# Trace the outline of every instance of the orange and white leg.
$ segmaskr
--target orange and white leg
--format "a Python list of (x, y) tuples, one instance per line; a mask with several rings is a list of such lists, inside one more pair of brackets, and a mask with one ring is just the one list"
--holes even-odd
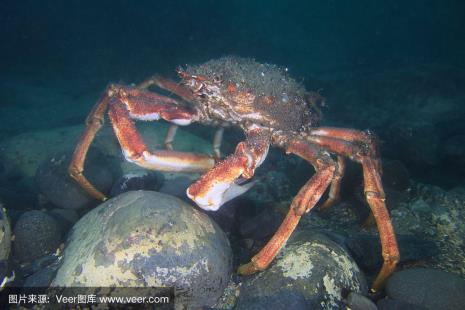
[[(178, 125), (187, 125), (196, 120), (195, 114), (184, 108), (177, 106), (177, 101), (168, 97), (145, 91), (146, 88), (153, 84), (172, 91), (179, 91), (178, 97), (189, 96), (186, 90), (176, 86), (174, 82), (167, 80), (156, 80), (150, 79), (135, 88), (117, 85), (110, 85), (102, 97), (95, 105), (86, 120), (86, 127), (80, 138), (72, 157), (68, 170), (71, 177), (91, 196), (99, 200), (107, 200), (106, 196), (93, 186), (84, 175), (84, 164), (88, 150), (96, 134), (103, 125), (105, 112), (109, 105), (118, 106), (121, 113), (117, 114), (118, 108), (113, 108), (113, 113), (114, 124), (118, 124), (120, 119), (122, 124), (114, 130), (120, 132), (120, 142), (129, 147), (123, 153), (130, 154), (129, 159), (142, 160), (133, 152), (131, 136), (135, 137), (135, 143), (142, 142), (135, 148), (140, 150), (140, 145), (145, 145), (136, 131), (130, 117), (141, 120), (156, 120), (161, 118)], [(159, 153), (157, 157), (149, 157), (152, 162), (158, 160), (157, 164), (151, 164), (146, 166), (170, 168), (170, 164), (177, 171), (204, 171), (213, 166), (214, 160), (207, 156), (177, 152)], [(127, 134), (121, 133), (126, 127), (130, 130)], [(190, 161), (192, 165), (188, 169)]]
[(214, 167), (214, 159), (207, 155), (173, 151), (169, 150), (150, 151), (138, 132), (132, 119), (144, 120), (146, 121), (163, 119), (178, 125), (186, 125), (195, 120), (196, 115), (190, 111), (182, 107), (160, 104), (153, 104), (149, 101), (153, 93), (137, 93), (137, 96), (129, 96), (125, 93), (120, 96), (112, 98), (109, 103), (109, 116), (113, 125), (114, 131), (121, 146), (124, 155), (127, 160), (140, 166), (152, 170), (182, 172), (202, 172)]
[(97, 133), (104, 124), (104, 117), (110, 97), (113, 93), (113, 87), (109, 86), (100, 100), (96, 103), (87, 117), (85, 123), (86, 127), (80, 138), (72, 156), (72, 158), (68, 170), (69, 175), (93, 198), (103, 201), (107, 199), (105, 195), (95, 188), (88, 180), (83, 173), (85, 160), (88, 151), (91, 144)]
[(310, 132), (310, 136), (306, 138), (311, 142), (339, 155), (344, 155), (358, 162), (362, 165), (364, 180), (364, 190), (366, 199), (378, 228), (382, 247), (382, 254), (384, 261), (382, 268), (378, 274), (372, 286), (372, 291), (377, 291), (383, 287), (385, 282), (395, 269), (397, 263), (399, 259), (399, 252), (395, 234), (385, 202), (385, 195), (381, 181), (381, 164), (374, 136), (369, 132), (350, 129), (330, 128), (319, 128)]
[(308, 212), (314, 207), (328, 187), (332, 180), (337, 167), (337, 165), (328, 153), (321, 150), (317, 147), (313, 146), (306, 142), (302, 141), (294, 141), (289, 144), (286, 151), (297, 155), (310, 162), (314, 167), (316, 172), (306, 184), (301, 189), (291, 203), (290, 210), (275, 234), (261, 250), (253, 257), (250, 262), (239, 267), (238, 273), (242, 275), (249, 275), (261, 270), (266, 269), (289, 238), (303, 215)]
[(253, 186), (253, 181), (244, 185), (239, 185), (243, 181), (253, 177), (255, 169), (261, 165), (266, 157), (269, 149), (270, 138), (268, 134), (258, 129), (248, 132), (246, 141), (240, 142), (236, 148), (235, 153), (218, 163), (213, 169), (209, 171), (187, 189), (187, 196), (195, 202), (201, 208), (207, 210), (217, 210), (226, 202), (244, 193)]
[[(122, 103), (129, 113), (129, 118), (144, 121), (151, 121), (163, 119), (177, 125), (184, 126), (188, 125), (197, 120), (197, 115), (192, 111), (179, 105), (178, 101), (172, 98), (161, 95), (151, 92), (141, 90), (137, 88), (133, 88), (125, 86), (117, 86), (116, 90), (117, 94), (112, 97), (112, 103)], [(110, 109), (112, 105), (110, 102)]]
[(154, 75), (146, 80), (139, 84), (137, 88), (143, 90), (145, 90), (154, 85), (158, 87), (166, 90), (178, 96), (187, 102), (191, 102), (194, 98), (193, 94), (189, 89), (184, 86), (169, 79), (164, 78), (157, 75)]

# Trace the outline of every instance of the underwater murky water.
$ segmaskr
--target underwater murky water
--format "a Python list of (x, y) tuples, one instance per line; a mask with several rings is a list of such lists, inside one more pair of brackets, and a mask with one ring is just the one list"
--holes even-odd
[[(2, 306), (14, 308), (18, 305), (7, 297), (25, 287), (76, 286), (175, 287), (176, 308), (253, 309), (338, 309), (347, 305), (354, 309), (390, 309), (415, 305), (433, 309), (461, 309), (465, 287), (465, 122), (465, 44), (463, 40), (465, 5), (459, 1), (412, 1), (408, 3), (315, 1), (181, 1), (165, 3), (121, 0), (93, 3), (84, 1), (3, 1), (0, 5), (0, 66), (0, 226), (0, 273)], [(385, 269), (395, 260), (397, 244), (401, 256), (392, 277), (376, 279), (386, 257)], [(373, 210), (384, 243), (382, 249), (376, 224), (370, 222)], [(385, 211), (389, 213), (396, 236), (395, 243)], [(240, 275), (268, 266), (253, 275)], [(373, 284), (379, 291), (374, 294), (368, 290)]]

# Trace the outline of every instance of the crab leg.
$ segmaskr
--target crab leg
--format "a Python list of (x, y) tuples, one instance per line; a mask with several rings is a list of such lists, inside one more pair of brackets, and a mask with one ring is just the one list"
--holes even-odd
[(399, 259), (399, 252), (394, 230), (385, 203), (385, 195), (381, 181), (380, 170), (380, 160), (378, 156), (376, 144), (374, 138), (370, 132), (355, 131), (350, 129), (322, 128), (310, 132), (311, 135), (306, 138), (311, 142), (323, 146), (330, 151), (342, 155), (346, 156), (360, 163), (363, 169), (365, 197), (371, 210), (379, 231), (382, 248), (382, 254), (384, 261), (382, 268), (378, 274), (372, 286), (372, 291), (377, 291), (382, 288), (385, 282), (394, 270)]
[[(376, 162), (377, 168), (380, 174), (382, 173), (377, 144), (375, 141), (375, 137), (372, 132), (368, 131), (362, 131), (351, 129), (344, 128), (324, 127), (320, 127), (316, 129), (311, 131), (310, 134), (313, 138), (322, 137), (327, 137), (340, 140), (340, 141), (351, 142), (344, 145), (346, 146), (341, 145), (340, 147), (353, 149), (350, 151), (346, 150), (344, 155), (356, 161), (358, 160), (354, 157), (358, 151), (362, 151), (369, 154)], [(359, 150), (357, 149), (357, 147), (361, 149)]]
[(91, 196), (99, 200), (106, 200), (106, 196), (103, 194), (92, 185), (83, 174), (85, 159), (89, 148), (96, 134), (102, 126), (104, 122), (104, 114), (107, 108), (109, 99), (113, 91), (111, 85), (106, 91), (104, 95), (95, 105), (87, 117), (85, 122), (86, 128), (80, 138), (72, 157), (68, 170), (69, 175), (76, 180), (79, 185)]
[(187, 196), (194, 201), (201, 208), (207, 210), (218, 210), (221, 205), (230, 200), (242, 194), (252, 187), (253, 182), (240, 186), (238, 183), (245, 179), (250, 179), (254, 174), (255, 169), (260, 166), (266, 157), (269, 147), (269, 135), (259, 129), (255, 129), (248, 132), (246, 141), (240, 142), (237, 146), (234, 154), (217, 164), (213, 169), (209, 171), (187, 189)]
[(220, 150), (224, 132), (224, 128), (223, 127), (219, 127), (221, 128), (217, 129), (214, 135), (213, 144), (213, 154), (216, 161), (219, 161), (221, 158), (221, 150)]
[(172, 150), (173, 149), (172, 144), (173, 141), (177, 131), (178, 127), (177, 125), (171, 124), (166, 135), (164, 142), (165, 149), (170, 150)]
[(301, 189), (291, 203), (290, 209), (287, 215), (275, 234), (268, 242), (251, 260), (251, 262), (240, 266), (238, 270), (238, 274), (247, 275), (252, 274), (260, 270), (266, 269), (295, 229), (302, 215), (308, 212), (314, 207), (328, 187), (332, 180), (337, 166), (328, 153), (323, 152), (318, 148), (301, 141), (295, 141), (288, 144), (287, 153), (293, 153), (307, 160), (315, 167), (316, 173)]
[[(127, 160), (147, 169), (164, 171), (187, 172), (200, 172), (208, 170), (214, 166), (214, 159), (207, 155), (173, 151), (167, 150), (153, 151), (149, 151), (146, 145), (137, 130), (134, 123), (131, 118), (146, 120), (156, 120), (160, 118), (179, 124), (190, 123), (194, 116), (190, 111), (176, 106), (152, 105), (146, 104), (142, 101), (127, 101), (116, 98), (112, 98), (109, 104), (109, 116), (114, 128), (115, 133), (123, 151), (124, 156)], [(144, 97), (136, 97), (140, 99)]]
[[(124, 144), (130, 146), (124, 154), (132, 154), (135, 158), (129, 158), (136, 162), (141, 159), (131, 151), (132, 147), (131, 136), (134, 136), (137, 141), (141, 142), (142, 140), (136, 131), (133, 123), (130, 118), (142, 120), (155, 120), (162, 118), (178, 125), (187, 125), (196, 120), (194, 113), (178, 105), (177, 101), (168, 97), (145, 91), (143, 90), (155, 83), (165, 85), (154, 79), (141, 83), (138, 88), (134, 88), (117, 85), (109, 85), (103, 96), (95, 105), (86, 120), (86, 127), (73, 154), (68, 170), (70, 176), (76, 180), (81, 187), (93, 197), (99, 200), (107, 200), (106, 196), (94, 187), (83, 174), (85, 159), (90, 145), (104, 122), (104, 115), (109, 105), (123, 105), (123, 110), (119, 118), (121, 122), (130, 124), (128, 128), (134, 130), (119, 136), (124, 138)], [(149, 158), (152, 163), (146, 165), (156, 167), (162, 166), (166, 168), (171, 167), (177, 171), (203, 171), (213, 166), (213, 160), (205, 155), (197, 155), (188, 153), (160, 151)], [(115, 119), (119, 117), (115, 107), (113, 114)], [(171, 85), (168, 80), (164, 80), (165, 84)], [(185, 89), (178, 88), (185, 95)], [(189, 161), (193, 167), (188, 168)], [(119, 128), (124, 130), (123, 124)], [(146, 145), (142, 143), (138, 147)], [(147, 155), (152, 154), (147, 151)], [(158, 164), (153, 164), (154, 160)]]
[(337, 169), (334, 176), (333, 180), (332, 180), (327, 200), (323, 203), (321, 205), (318, 209), (322, 211), (326, 210), (336, 203), (340, 198), (341, 181), (345, 171), (345, 162), (343, 157), (341, 156), (337, 156)]
[(192, 101), (194, 98), (191, 92), (185, 87), (171, 80), (156, 75), (141, 83), (138, 87), (140, 89), (147, 89), (153, 85), (155, 85), (172, 93), (178, 96), (184, 100), (188, 102)]

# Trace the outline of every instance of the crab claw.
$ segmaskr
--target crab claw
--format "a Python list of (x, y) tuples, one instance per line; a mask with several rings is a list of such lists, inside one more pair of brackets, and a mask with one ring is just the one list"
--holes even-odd
[(215, 211), (219, 209), (222, 205), (231, 200), (245, 193), (256, 184), (256, 181), (252, 181), (243, 185), (239, 185), (235, 183), (220, 182), (213, 184), (208, 191), (206, 191), (204, 195), (198, 195), (196, 196), (190, 192), (188, 188), (187, 192), (187, 196), (194, 201), (201, 208), (208, 211)]
[(186, 194), (191, 199), (201, 208), (205, 210), (216, 211), (226, 202), (246, 192), (253, 184), (253, 182), (241, 186), (240, 183), (244, 181), (243, 175), (247, 167), (247, 158), (235, 156), (234, 155), (227, 158), (223, 161), (219, 163), (188, 188)]
[(256, 169), (262, 164), (268, 153), (269, 147), (269, 143), (268, 136), (264, 135), (260, 130), (255, 130), (248, 133), (248, 139), (238, 144), (234, 153), (218, 164), (204, 175), (187, 189), (187, 196), (195, 202), (202, 209), (207, 210), (216, 211), (226, 202), (248, 191), (256, 182), (245, 183), (252, 178)]

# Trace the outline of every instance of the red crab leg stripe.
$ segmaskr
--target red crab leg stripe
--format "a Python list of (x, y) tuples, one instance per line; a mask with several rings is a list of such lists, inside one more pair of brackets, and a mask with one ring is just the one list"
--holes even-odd
[(201, 172), (208, 170), (214, 166), (214, 159), (206, 155), (182, 152), (166, 151), (149, 151), (141, 136), (137, 131), (133, 121), (130, 118), (129, 113), (121, 101), (114, 99), (110, 103), (109, 116), (114, 128), (115, 133), (123, 151), (123, 153), (127, 160), (147, 169), (164, 171)]

